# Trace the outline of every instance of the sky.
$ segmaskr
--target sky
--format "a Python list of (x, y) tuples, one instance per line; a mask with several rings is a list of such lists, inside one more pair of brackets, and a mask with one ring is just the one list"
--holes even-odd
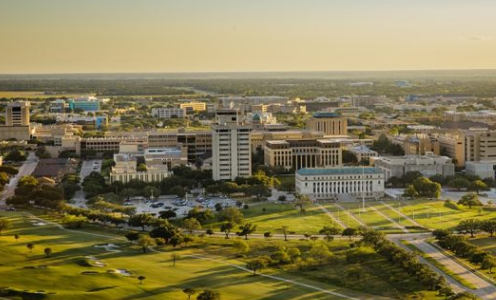
[(496, 1), (492, 0), (175, 0), (0, 0), (0, 74), (51, 73), (204, 72), (333, 71), (420, 70), (445, 69), (496, 69)]

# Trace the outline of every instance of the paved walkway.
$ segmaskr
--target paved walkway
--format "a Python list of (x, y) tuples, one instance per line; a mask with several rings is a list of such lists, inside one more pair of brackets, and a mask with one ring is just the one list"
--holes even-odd
[(340, 204), (336, 202), (337, 203), (332, 203), (335, 205), (340, 209), (350, 216), (352, 218), (359, 224), (362, 226), (367, 227), (367, 225), (347, 210), (343, 208)]
[(416, 226), (420, 227), (424, 227), (423, 226), (399, 210), (385, 202), (381, 201), (381, 204), (385, 205), (385, 206), (394, 211), (398, 214), (404, 218), (409, 221)]
[(409, 233), (409, 230), (405, 228), (405, 227), (401, 225), (391, 218), (383, 213), (375, 207), (369, 205), (368, 207), (370, 208), (379, 214), (383, 217), (391, 222), (396, 227), (403, 231), (403, 232), (408, 233)]
[(36, 157), (34, 152), (30, 152), (28, 156), (26, 161), (22, 164), (18, 171), (18, 174), (10, 179), (9, 183), (5, 187), (1, 194), (0, 201), (0, 207), (6, 206), (5, 200), (10, 197), (14, 195), (15, 188), (16, 188), (20, 178), (24, 176), (31, 175), (35, 169), (38, 163), (38, 158)]
[(334, 216), (327, 208), (320, 204), (315, 204), (325, 213), (336, 223), (343, 228), (346, 229), (348, 226), (341, 221), (334, 217)]
[(492, 300), (496, 299), (496, 287), (490, 283), (480, 277), (467, 268), (451, 258), (447, 256), (438, 249), (424, 240), (422, 239), (408, 241), (413, 245), (420, 250), (435, 260), (439, 263), (443, 265), (448, 269), (470, 283), (477, 287), (477, 289), (470, 291), (475, 294), (479, 297), (484, 300)]

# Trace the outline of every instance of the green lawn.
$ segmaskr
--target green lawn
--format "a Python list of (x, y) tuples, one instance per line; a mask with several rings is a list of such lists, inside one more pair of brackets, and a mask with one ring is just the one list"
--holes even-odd
[(390, 205), (400, 210), (405, 214), (427, 228), (432, 228), (436, 229), (441, 228), (446, 228), (453, 229), (463, 220), (471, 218), (476, 218), (482, 220), (496, 218), (496, 211), (487, 208), (477, 207), (469, 208), (464, 206), (458, 205), (453, 201), (449, 204), (444, 201), (420, 200), (409, 200), (411, 201), (395, 202), (389, 202)]
[[(1, 212), (12, 219), (14, 228), (4, 232), (0, 238), (0, 278), (1, 286), (24, 290), (36, 291), (41, 290), (48, 292), (48, 299), (187, 299), (181, 290), (186, 287), (201, 289), (210, 288), (221, 292), (223, 300), (236, 299), (327, 299), (336, 300), (341, 298), (301, 286), (286, 284), (276, 280), (255, 276), (222, 263), (222, 261), (243, 265), (245, 264), (234, 259), (229, 260), (220, 258), (221, 262), (186, 257), (193, 251), (200, 251), (196, 247), (176, 250), (182, 257), (174, 267), (170, 259), (170, 248), (165, 249), (169, 253), (157, 252), (142, 254), (138, 246), (131, 246), (118, 235), (114, 238), (100, 237), (79, 232), (67, 232), (52, 225), (36, 226), (37, 221), (17, 214)], [(376, 299), (376, 296), (368, 296), (308, 278), (295, 277), (290, 274), (280, 274), (273, 269), (273, 274), (330, 290), (334, 290), (363, 299)], [(110, 252), (94, 246), (102, 243), (115, 243), (121, 252)], [(105, 267), (87, 266), (87, 256), (92, 256), (104, 263)], [(108, 273), (107, 270), (127, 269), (133, 276), (126, 276)], [(53, 251), (52, 257), (46, 258), (43, 251), (44, 247), (51, 247)], [(206, 238), (218, 242), (225, 249), (225, 244), (230, 242), (223, 239)], [(36, 244), (31, 254), (25, 245), (30, 242)], [(140, 285), (136, 277), (142, 275), (147, 279)], [(249, 241), (256, 248), (255, 243), (267, 243), (271, 241)], [(94, 275), (82, 275), (86, 271), (95, 271)], [(17, 242), (12, 235), (19, 234), (20, 238)]]
[[(282, 226), (288, 226), (289, 231), (299, 234), (309, 233), (312, 234), (318, 234), (318, 231), (324, 226), (328, 226), (332, 224), (332, 219), (323, 211), (318, 207), (312, 204), (305, 207), (305, 212), (301, 213), (299, 208), (295, 208), (293, 204), (276, 204), (269, 203), (265, 204), (252, 205), (249, 209), (241, 209), (245, 217), (245, 222), (252, 223), (257, 225), (257, 233), (263, 233), (269, 231), (273, 233), (281, 233)], [(206, 225), (203, 227), (207, 228), (211, 227), (218, 232), (220, 224), (217, 221)]]
[(328, 203), (324, 203), (326, 204), (321, 204), (326, 208), (327, 208), (332, 215), (333, 215), (336, 220), (339, 220), (344, 224), (349, 227), (350, 227), (356, 228), (361, 225), (353, 218), (350, 215), (343, 211), (335, 205)]
[(366, 206), (365, 211), (362, 212), (361, 203), (340, 203), (341, 206), (358, 219), (362, 221), (366, 226), (389, 233), (399, 233), (403, 232), (399, 229), (391, 222), (383, 216), (369, 207)]
[(469, 243), (470, 242), (476, 245), (480, 248), (485, 251), (492, 252), (495, 256), (496, 254), (496, 237), (491, 237), (484, 235), (486, 236), (479, 236), (473, 239), (469, 239)]

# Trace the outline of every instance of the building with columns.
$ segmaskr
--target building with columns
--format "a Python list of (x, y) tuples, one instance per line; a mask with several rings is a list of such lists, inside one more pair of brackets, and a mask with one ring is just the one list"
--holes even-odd
[(384, 174), (381, 169), (372, 167), (334, 167), (332, 168), (307, 168), (296, 171), (295, 183), (296, 185), (296, 192), (307, 196), (313, 200), (337, 200), (339, 196), (344, 194), (359, 198), (363, 197), (370, 199), (384, 197)]
[(342, 165), (342, 150), (340, 141), (329, 139), (289, 139), (287, 140), (272, 140), (266, 141), (264, 148), (264, 162), (266, 166), (273, 167), (279, 167), (283, 168), (287, 171), (292, 170), (297, 170), (303, 168), (330, 167), (338, 166)]

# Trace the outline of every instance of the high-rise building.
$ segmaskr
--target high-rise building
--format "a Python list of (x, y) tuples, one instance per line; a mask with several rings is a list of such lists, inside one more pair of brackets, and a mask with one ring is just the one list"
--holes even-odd
[(250, 137), (251, 125), (242, 123), (238, 110), (217, 110), (217, 123), (212, 125), (212, 158), (213, 180), (233, 180), (237, 177), (246, 177), (251, 176), (251, 154)]
[(30, 122), (30, 110), (29, 112), (30, 102), (12, 102), (7, 104), (6, 111), (5, 126), (29, 126)]
[(347, 119), (339, 114), (330, 112), (318, 112), (313, 114), (313, 116), (308, 119), (306, 125), (307, 129), (311, 130), (325, 133), (327, 135), (340, 135), (342, 136), (347, 135)]

